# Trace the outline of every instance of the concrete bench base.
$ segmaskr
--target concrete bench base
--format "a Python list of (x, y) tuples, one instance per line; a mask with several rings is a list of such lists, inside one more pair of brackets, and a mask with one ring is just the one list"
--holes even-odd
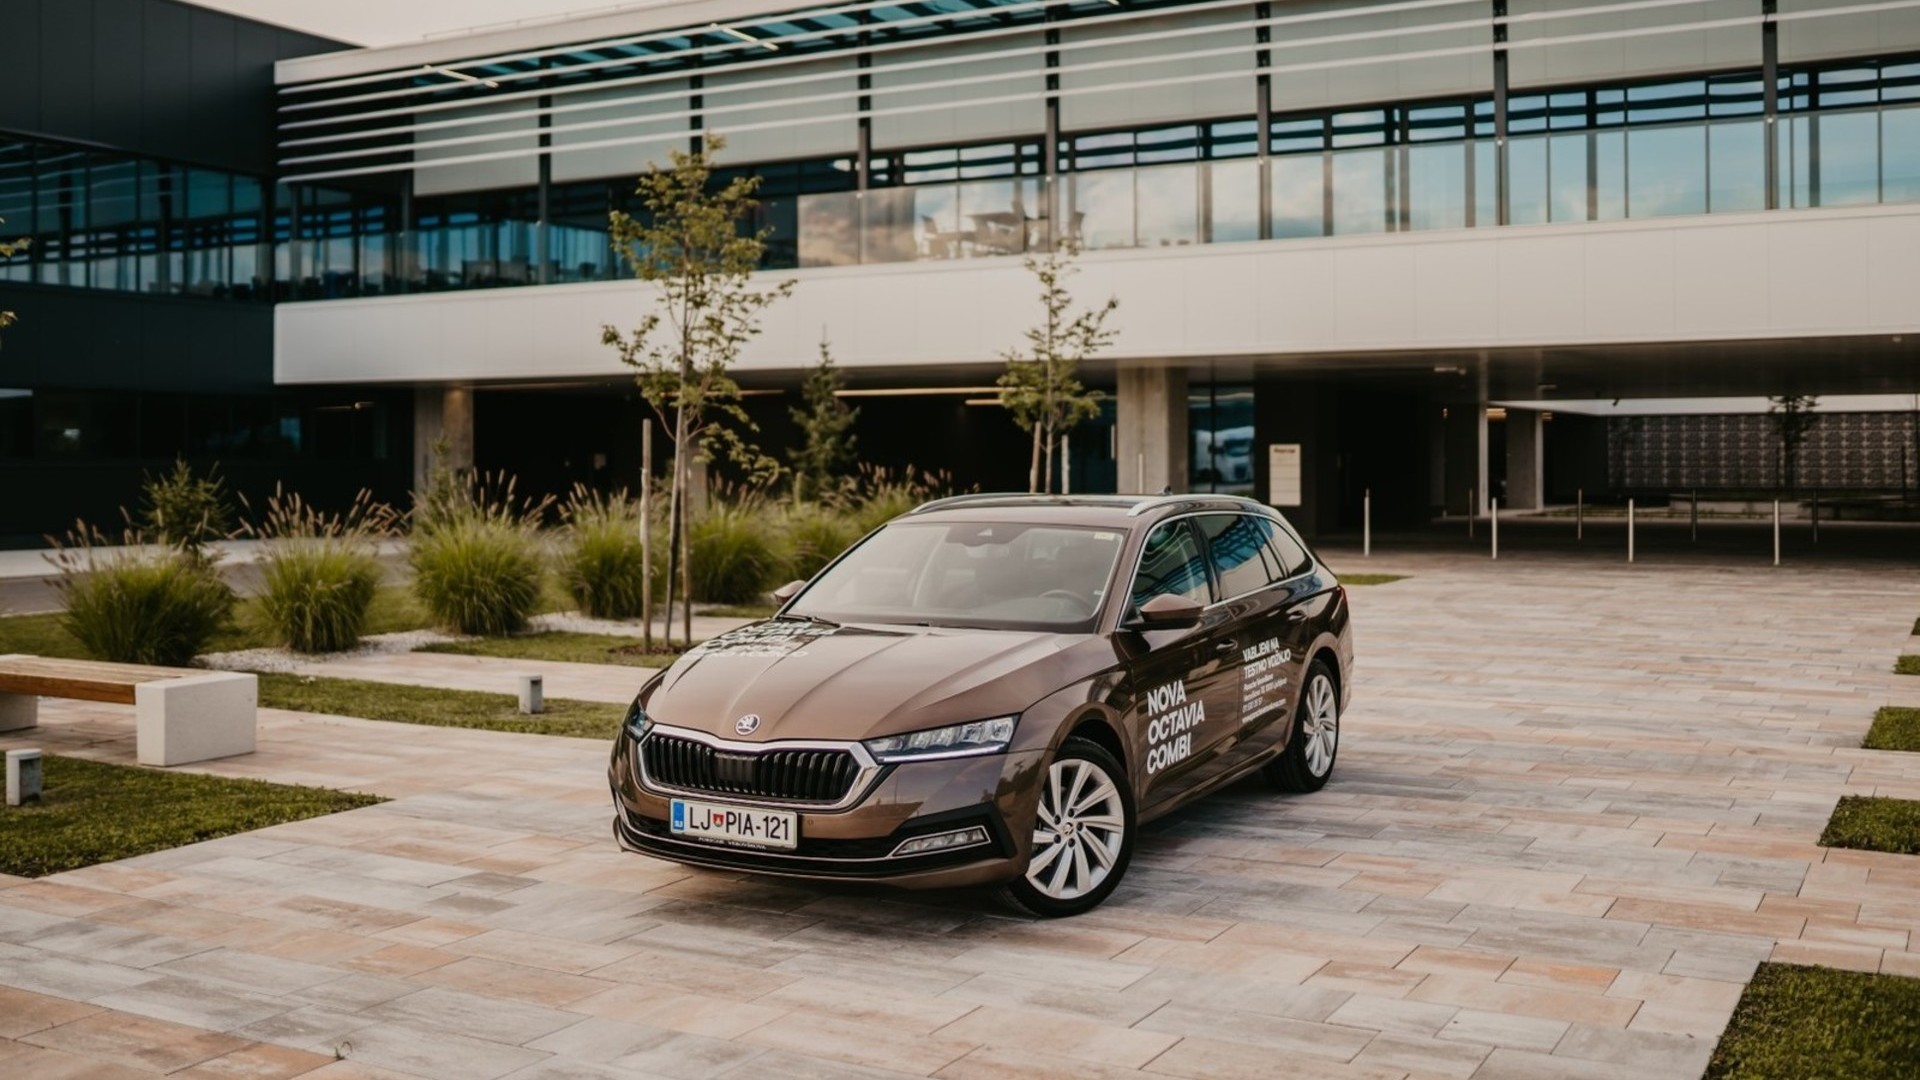
[(9, 694), (0, 694), (0, 732), (28, 729), (37, 726), (38, 699), (33, 695)]
[(137, 760), (143, 765), (168, 766), (250, 753), (255, 750), (258, 677), (248, 673), (212, 672), (200, 675), (139, 684), (135, 689), (137, 736)]

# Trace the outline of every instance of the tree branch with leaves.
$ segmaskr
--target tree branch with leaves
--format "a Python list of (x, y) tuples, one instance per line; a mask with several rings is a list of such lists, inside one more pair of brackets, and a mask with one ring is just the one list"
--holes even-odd
[(1815, 411), (1819, 399), (1816, 395), (1787, 394), (1769, 398), (1768, 414), (1781, 445), (1782, 464), (1781, 475), (1784, 488), (1790, 493), (1796, 489), (1796, 479), (1799, 451), (1807, 436), (1821, 419)]
[(856, 439), (851, 430), (858, 418), (859, 410), (846, 404), (839, 394), (843, 384), (841, 373), (834, 365), (829, 344), (824, 335), (819, 347), (820, 363), (807, 374), (801, 388), (802, 406), (788, 410), (800, 433), (800, 440), (789, 452), (795, 502), (819, 498), (832, 488), (835, 477), (853, 463)]
[(1018, 427), (1031, 434), (1032, 446), (1029, 479), (1029, 492), (1052, 492), (1054, 479), (1054, 454), (1059, 438), (1083, 421), (1098, 415), (1104, 394), (1086, 387), (1078, 378), (1078, 365), (1112, 343), (1118, 332), (1107, 326), (1107, 320), (1118, 307), (1118, 298), (1110, 297), (1100, 306), (1077, 310), (1066, 282), (1077, 272), (1078, 246), (1070, 242), (1042, 257), (1028, 255), (1024, 264), (1039, 284), (1043, 318), (1025, 333), (1026, 347), (1006, 352), (1007, 370), (999, 377), (1000, 401)]
[(777, 476), (781, 465), (749, 442), (745, 435), (758, 430), (741, 405), (741, 389), (728, 371), (747, 343), (760, 333), (760, 313), (792, 292), (792, 280), (761, 288), (752, 280), (771, 230), (742, 231), (757, 205), (758, 177), (739, 177), (716, 189), (712, 181), (714, 156), (726, 146), (723, 137), (709, 132), (698, 151), (673, 151), (669, 169), (650, 164), (635, 188), (644, 212), (638, 217), (616, 210), (608, 216), (615, 248), (638, 279), (653, 286), (652, 309), (630, 332), (604, 325), (601, 338), (633, 372), (639, 392), (658, 417), (674, 451), (669, 501), (669, 571), (666, 604), (670, 622), (676, 575), (685, 604), (684, 629), (691, 645), (691, 617), (686, 510), (692, 462), (725, 457), (757, 481)]
[[(30, 242), (26, 237), (11, 241), (0, 241), (0, 259), (10, 259), (26, 250)], [(12, 311), (0, 310), (0, 331), (5, 329), (17, 322), (17, 316)], [(0, 225), (4, 225), (6, 219), (0, 218)]]

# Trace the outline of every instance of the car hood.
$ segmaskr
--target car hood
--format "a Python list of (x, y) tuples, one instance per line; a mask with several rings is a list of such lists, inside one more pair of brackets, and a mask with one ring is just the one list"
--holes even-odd
[[(730, 739), (760, 742), (789, 739), (856, 740), (1018, 713), (1036, 701), (1099, 670), (1095, 649), (1075, 648), (1098, 641), (1089, 635), (877, 625), (834, 626), (774, 619), (744, 627), (705, 642), (675, 662), (645, 702), (648, 714), (656, 723), (699, 730)], [(735, 722), (750, 714), (761, 718), (753, 732), (740, 735)]]

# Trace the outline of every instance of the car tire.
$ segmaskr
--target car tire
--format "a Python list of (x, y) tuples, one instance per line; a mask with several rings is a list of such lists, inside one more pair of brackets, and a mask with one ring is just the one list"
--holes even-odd
[[(1003, 898), (1018, 910), (1048, 918), (1073, 916), (1090, 910), (1108, 898), (1123, 878), (1132, 854), (1136, 829), (1135, 801), (1125, 770), (1107, 749), (1087, 739), (1071, 737), (1062, 744), (1042, 784), (1035, 825), (1033, 854), (1021, 876), (1001, 888)], [(1059, 803), (1068, 802), (1069, 810), (1063, 821), (1059, 811)]]
[(1338, 690), (1331, 671), (1323, 661), (1315, 660), (1308, 666), (1288, 742), (1282, 754), (1265, 767), (1264, 776), (1277, 788), (1288, 793), (1309, 793), (1323, 789), (1331, 775), (1339, 748), (1340, 703)]

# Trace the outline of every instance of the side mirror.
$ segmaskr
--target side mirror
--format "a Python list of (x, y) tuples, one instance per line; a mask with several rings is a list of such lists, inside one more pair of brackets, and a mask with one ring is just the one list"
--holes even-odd
[(808, 583), (804, 580), (794, 580), (773, 591), (770, 596), (778, 603), (783, 605), (799, 594)]
[(1198, 624), (1204, 610), (1201, 604), (1187, 597), (1171, 594), (1162, 594), (1149, 599), (1138, 608), (1135, 617), (1127, 623), (1128, 628), (1139, 630), (1189, 629)]

